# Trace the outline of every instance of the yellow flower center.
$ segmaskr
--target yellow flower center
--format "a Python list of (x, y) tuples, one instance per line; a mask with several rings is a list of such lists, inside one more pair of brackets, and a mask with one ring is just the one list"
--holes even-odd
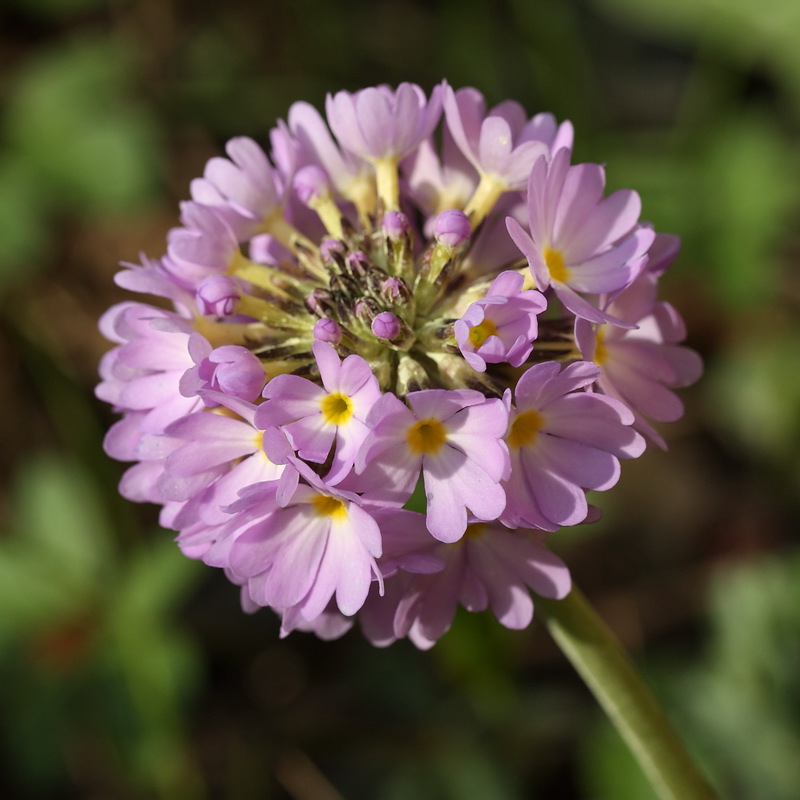
[(534, 410), (530, 410), (518, 414), (513, 421), (507, 437), (507, 442), (509, 446), (516, 449), (531, 445), (535, 440), (539, 431), (544, 425), (544, 419), (540, 413)]
[(323, 417), (326, 423), (333, 425), (341, 425), (347, 423), (353, 415), (353, 404), (349, 396), (336, 392), (326, 395), (321, 402), (321, 409)]
[(608, 358), (608, 349), (604, 342), (604, 329), (601, 325), (596, 332), (596, 344), (594, 356), (594, 362), (600, 366)]
[(550, 273), (551, 279), (556, 282), (565, 283), (569, 277), (569, 269), (566, 267), (564, 257), (560, 251), (548, 247), (544, 247), (543, 256)]
[(487, 526), (486, 523), (474, 523), (467, 526), (464, 536), (465, 539), (473, 538), (474, 539), (480, 538), (483, 534)]
[(346, 507), (343, 501), (337, 498), (323, 494), (317, 494), (311, 498), (311, 503), (317, 516), (328, 517), (338, 520), (347, 519), (347, 513)]
[(407, 432), (407, 441), (410, 448), (415, 454), (434, 454), (438, 452), (446, 441), (447, 436), (445, 427), (438, 419), (430, 418), (415, 423)]
[(478, 325), (471, 327), (469, 333), (469, 340), (475, 348), (480, 348), (489, 337), (496, 334), (496, 327), (494, 323), (491, 319), (486, 318)]

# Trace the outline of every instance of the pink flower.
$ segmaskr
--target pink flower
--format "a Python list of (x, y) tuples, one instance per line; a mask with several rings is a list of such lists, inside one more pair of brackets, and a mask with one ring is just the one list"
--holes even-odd
[(236, 235), (238, 239), (243, 241), (257, 232), (261, 223), (280, 205), (281, 197), (274, 168), (260, 146), (253, 140), (247, 137), (236, 137), (227, 142), (226, 149), (230, 159), (218, 157), (211, 159), (206, 166), (203, 178), (192, 180), (191, 195), (195, 202), (212, 207)]
[(352, 94), (343, 90), (326, 98), (326, 109), (329, 125), (343, 148), (369, 161), (378, 161), (388, 159), (398, 161), (431, 134), (439, 119), (441, 112), (440, 87), (435, 87), (429, 101), (419, 86), (409, 83), (401, 83), (395, 91), (386, 86), (369, 87)]
[(623, 404), (604, 396), (578, 391), (590, 385), (598, 376), (599, 368), (586, 362), (573, 363), (562, 370), (556, 362), (543, 362), (528, 369), (518, 381), (515, 392), (515, 408), (511, 410), (507, 441), (511, 463), (510, 475), (504, 482), (508, 503), (501, 520), (512, 527), (523, 526), (555, 531), (559, 525), (573, 525), (584, 521), (588, 512), (585, 489), (606, 490), (616, 483), (620, 474), (619, 458), (634, 458), (643, 452), (646, 442), (632, 429), (633, 415)]
[(606, 306), (606, 310), (622, 321), (637, 326), (623, 328), (610, 323), (594, 324), (579, 318), (575, 324), (575, 339), (583, 357), (595, 363), (601, 371), (593, 385), (601, 392), (626, 404), (635, 415), (633, 426), (661, 447), (666, 449), (666, 444), (660, 434), (647, 422), (646, 417), (661, 422), (675, 421), (683, 415), (683, 403), (671, 389), (691, 385), (702, 374), (702, 361), (696, 352), (679, 344), (687, 334), (681, 316), (669, 303), (657, 301), (657, 281), (676, 254), (678, 244), (674, 237), (658, 235), (651, 250), (651, 258), (644, 272), (622, 293)]
[[(119, 344), (104, 356), (100, 368), (102, 381), (96, 388), (96, 395), (119, 410), (136, 412), (136, 432), (140, 435), (144, 433), (161, 433), (168, 424), (203, 405), (197, 397), (187, 398), (180, 394), (179, 385), (183, 373), (194, 365), (188, 350), (188, 343), (191, 332), (189, 322), (175, 313), (140, 303), (126, 302), (113, 307), (103, 316), (100, 325), (107, 337)], [(132, 460), (134, 455), (120, 439), (113, 428), (105, 440), (109, 454), (123, 460)]]
[(443, 104), (448, 126), (458, 147), (481, 175), (488, 175), (508, 189), (521, 189), (525, 184), (536, 159), (564, 147), (572, 147), (572, 125), (564, 122), (559, 128), (551, 114), (540, 114), (528, 120), (522, 106), (512, 101), (502, 103), (487, 112), (484, 97), (474, 88), (462, 88), (456, 92), (449, 86), (445, 86)]
[(261, 492), (246, 494), (233, 510), (244, 511), (251, 505), (255, 520), (237, 521), (229, 527), (231, 539), (229, 567), (246, 585), (250, 599), (259, 606), (269, 606), (298, 616), (305, 621), (313, 621), (322, 614), (334, 596), (339, 611), (346, 616), (354, 615), (363, 605), (373, 579), (381, 580), (376, 561), (382, 550), (379, 526), (370, 514), (361, 507), (355, 495), (338, 491), (328, 486), (306, 468), (301, 471), (306, 483), (299, 483), (286, 498), (276, 497), (277, 484), (268, 484)]
[(203, 411), (188, 415), (169, 426), (165, 434), (180, 443), (164, 459), (164, 473), (160, 481), (162, 495), (167, 499), (191, 502), (173, 522), (172, 527), (182, 529), (201, 520), (208, 525), (222, 524), (231, 518), (223, 509), (237, 501), (239, 492), (254, 484), (279, 479), (285, 467), (270, 461), (262, 446), (262, 432), (254, 424), (255, 406), (217, 393), (211, 393), (214, 400), (223, 403), (237, 414), (236, 418)]
[[(226, 157), (210, 159), (167, 239), (165, 256), (128, 266), (115, 277), (120, 286), (165, 300), (172, 310), (132, 302), (111, 308), (100, 324), (113, 349), (103, 358), (97, 395), (122, 415), (104, 439), (109, 456), (133, 462), (119, 485), (124, 497), (160, 504), (160, 525), (177, 531), (176, 542), (186, 555), (224, 569), (249, 612), (268, 605), (281, 617), (281, 635), (300, 629), (328, 638), (343, 634), (360, 612), (363, 632), (378, 645), (406, 636), (428, 648), (449, 626), (459, 603), (472, 611), (490, 607), (502, 624), (518, 629), (532, 619), (531, 590), (556, 598), (568, 590), (568, 574), (535, 533), (598, 518), (586, 491), (609, 489), (618, 479), (621, 459), (639, 455), (646, 435), (662, 444), (648, 420), (675, 420), (683, 410), (672, 390), (697, 378), (700, 359), (680, 344), (686, 334), (676, 310), (658, 299), (657, 285), (678, 244), (639, 223), (640, 200), (634, 191), (606, 193), (602, 166), (571, 163), (572, 126), (508, 101), (489, 109), (476, 89), (453, 90), (443, 82), (427, 96), (419, 86), (406, 83), (328, 95), (325, 117), (306, 103), (298, 103), (270, 130), (268, 150), (243, 136), (228, 141)], [(522, 278), (520, 252), (528, 260), (533, 283)]]
[(336, 447), (327, 481), (332, 485), (345, 477), (352, 467), (358, 450), (369, 432), (365, 420), (370, 409), (381, 394), (377, 381), (366, 361), (358, 356), (352, 355), (341, 361), (331, 345), (318, 341), (313, 344), (313, 352), (318, 364), (322, 386), (295, 375), (281, 375), (274, 378), (266, 385), (263, 394), (267, 401), (258, 408), (255, 419), (257, 425), (263, 429), (280, 425), (301, 458), (317, 463), (325, 462), (334, 443)]
[(547, 305), (545, 298), (540, 292), (532, 290), (521, 291), (524, 279), (518, 272), (504, 271), (492, 282), (485, 297), (471, 304), (465, 313), (454, 325), (455, 336), (461, 353), (473, 369), (482, 372), (486, 370), (486, 364), (506, 361), (515, 367), (520, 366), (531, 353), (537, 333), (537, 315), (545, 310)]
[(442, 129), (441, 159), (431, 138), (422, 141), (418, 148), (406, 157), (401, 166), (414, 202), (423, 210), (426, 216), (425, 233), (429, 235), (433, 233), (434, 220), (438, 214), (449, 209), (465, 207), (477, 184), (478, 178), (472, 166), (455, 144), (449, 129), (445, 124)]
[(364, 486), (388, 469), (392, 477), (391, 490), (409, 498), (422, 472), (427, 500), (427, 526), (433, 536), (443, 541), (456, 541), (466, 530), (468, 509), (480, 520), (497, 519), (505, 505), (505, 495), (499, 483), (508, 470), (508, 455), (502, 439), (506, 429), (507, 414), (501, 400), (487, 400), (479, 391), (465, 390), (432, 390), (413, 392), (407, 395), (411, 410), (393, 395), (385, 393), (375, 405), (368, 419), (371, 431), (358, 454), (355, 471), (360, 475), (366, 473)]
[[(193, 333), (189, 338), (188, 351), (195, 365), (183, 374), (179, 383), (179, 390), (185, 397), (192, 397), (204, 391), (215, 391), (250, 402), (254, 401), (260, 396), (266, 380), (264, 369), (260, 361), (250, 350), (238, 345), (223, 345), (214, 349), (208, 341), (197, 333)], [(201, 395), (207, 406), (217, 405), (210, 400), (208, 395)]]
[(551, 160), (539, 157), (530, 173), (527, 198), (530, 234), (512, 217), (507, 220), (508, 231), (517, 246), (527, 259), (537, 288), (543, 291), (552, 286), (558, 299), (575, 315), (594, 322), (617, 321), (587, 301), (581, 294), (598, 294), (618, 291), (630, 284), (644, 265), (647, 251), (654, 239), (654, 231), (637, 225), (641, 204), (637, 193), (630, 190), (620, 190), (604, 198), (605, 170), (598, 164), (569, 165), (570, 151), (562, 148)]
[(194, 291), (209, 277), (226, 273), (241, 255), (236, 237), (227, 223), (212, 209), (193, 202), (184, 202), (182, 206), (181, 220), (185, 227), (173, 229), (169, 232), (167, 254), (163, 262), (165, 268), (181, 286)]
[(530, 591), (545, 597), (559, 599), (567, 595), (571, 587), (569, 571), (561, 560), (544, 547), (544, 533), (531, 530), (510, 530), (496, 523), (477, 523), (472, 521), (462, 539), (454, 543), (431, 542), (423, 551), (430, 557), (440, 559), (443, 566), (434, 572), (402, 572), (387, 580), (384, 596), (371, 594), (360, 616), (364, 634), (376, 645), (383, 646), (406, 636), (420, 649), (429, 649), (449, 629), (459, 604), (473, 613), (489, 608), (501, 624), (510, 629), (524, 629), (533, 618), (534, 604)]

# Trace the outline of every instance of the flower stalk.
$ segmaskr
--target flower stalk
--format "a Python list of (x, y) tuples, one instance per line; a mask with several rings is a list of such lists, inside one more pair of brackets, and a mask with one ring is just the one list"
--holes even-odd
[(717, 795), (692, 759), (658, 701), (637, 672), (631, 660), (615, 636), (591, 606), (583, 594), (573, 585), (572, 591), (562, 600), (537, 598), (537, 608), (543, 616), (552, 636), (590, 689), (621, 735), (643, 770), (661, 800), (714, 800)]

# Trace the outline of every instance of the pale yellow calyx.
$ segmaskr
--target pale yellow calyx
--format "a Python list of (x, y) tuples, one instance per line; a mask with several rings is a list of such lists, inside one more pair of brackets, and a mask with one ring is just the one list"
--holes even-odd
[(270, 265), (253, 262), (242, 256), (233, 263), (227, 274), (256, 285), (284, 299), (291, 300), (297, 296), (293, 289), (298, 288), (305, 292), (309, 291), (307, 285), (288, 273)]
[(443, 269), (456, 253), (456, 248), (446, 246), (438, 242), (431, 252), (431, 256), (427, 278), (428, 283), (432, 284), (437, 280)]
[(443, 424), (435, 418), (429, 418), (416, 422), (407, 432), (407, 442), (412, 452), (416, 454), (437, 454), (447, 440), (447, 433)]
[(508, 446), (517, 449), (528, 446), (534, 443), (538, 435), (539, 431), (543, 428), (545, 421), (542, 415), (535, 410), (528, 410), (517, 415), (513, 421), (506, 439)]
[[(316, 253), (318, 248), (312, 241), (285, 219), (283, 207), (278, 206), (261, 222), (260, 233), (267, 233), (271, 235), (287, 248), (296, 252)], [(312, 259), (308, 264), (309, 268), (315, 271), (318, 275), (327, 279), (327, 274), (324, 269), (316, 264), (316, 260)]]
[(493, 209), (498, 200), (507, 189), (507, 185), (491, 174), (483, 174), (479, 183), (463, 211), (469, 217), (473, 232)]
[(397, 163), (397, 159), (392, 157), (387, 157), (373, 162), (376, 174), (377, 192), (379, 198), (383, 203), (384, 211), (399, 210), (399, 177)]
[(476, 349), (481, 347), (490, 336), (496, 335), (497, 331), (495, 323), (491, 319), (485, 318), (479, 325), (471, 327), (469, 331), (469, 339), (471, 343)]
[(309, 201), (309, 207), (313, 209), (317, 214), (331, 237), (340, 240), (344, 238), (344, 233), (342, 225), (342, 215), (340, 210), (330, 194), (326, 194)]
[(565, 263), (564, 255), (559, 251), (548, 246), (544, 248), (542, 255), (549, 270), (552, 281), (562, 283), (566, 283), (571, 273)]
[(243, 269), (246, 269), (252, 262), (244, 256), (239, 247), (237, 247), (234, 251), (229, 260), (228, 265), (227, 274), (232, 275)]
[(344, 394), (338, 392), (334, 392), (327, 395), (323, 398), (320, 405), (324, 421), (329, 424), (334, 425), (341, 425), (347, 423), (353, 415), (353, 403), (350, 397)]
[(311, 498), (310, 503), (313, 508), (316, 515), (323, 517), (329, 517), (335, 520), (340, 521), (347, 518), (347, 509), (345, 503), (341, 500), (332, 496), (323, 494), (316, 494)]
[(374, 176), (361, 173), (342, 186), (338, 187), (341, 195), (355, 205), (361, 224), (365, 229), (371, 227), (372, 223), (371, 218), (374, 216), (377, 202), (377, 191)]
[(234, 309), (236, 314), (244, 315), (265, 321), (269, 320), (274, 308), (273, 304), (266, 300), (248, 294), (241, 297), (237, 300)]
[(243, 345), (251, 338), (258, 335), (264, 327), (261, 323), (251, 323), (239, 324), (220, 322), (209, 316), (196, 315), (192, 322), (192, 328), (205, 337), (214, 348), (224, 345)]

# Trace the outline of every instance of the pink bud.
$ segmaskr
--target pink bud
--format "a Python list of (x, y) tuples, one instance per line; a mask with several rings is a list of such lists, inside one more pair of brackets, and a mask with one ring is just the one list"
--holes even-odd
[(383, 230), (390, 239), (400, 239), (410, 231), (410, 224), (406, 215), (398, 211), (388, 211), (383, 218)]
[(434, 222), (434, 234), (436, 241), (446, 247), (457, 247), (471, 236), (472, 228), (468, 217), (461, 211), (454, 209), (449, 209), (440, 213)]
[(352, 251), (347, 254), (345, 261), (355, 274), (363, 276), (369, 264), (368, 256), (363, 251)]
[(397, 316), (389, 312), (380, 312), (373, 320), (371, 326), (372, 332), (377, 338), (390, 341), (398, 337), (401, 331), (401, 323)]
[(204, 315), (228, 316), (233, 314), (236, 303), (240, 297), (239, 288), (231, 278), (224, 275), (215, 274), (207, 277), (201, 281), (197, 288), (196, 299), (199, 311)]
[(314, 324), (313, 335), (316, 340), (325, 342), (336, 345), (341, 339), (342, 335), (341, 326), (334, 320), (326, 317), (320, 319)]
[(326, 173), (321, 167), (312, 164), (299, 169), (293, 178), (293, 185), (301, 203), (307, 206), (313, 202), (330, 194), (330, 182)]
[(323, 261), (330, 263), (334, 261), (336, 256), (343, 256), (346, 249), (344, 244), (340, 240), (328, 237), (323, 240), (320, 246), (320, 253)]

